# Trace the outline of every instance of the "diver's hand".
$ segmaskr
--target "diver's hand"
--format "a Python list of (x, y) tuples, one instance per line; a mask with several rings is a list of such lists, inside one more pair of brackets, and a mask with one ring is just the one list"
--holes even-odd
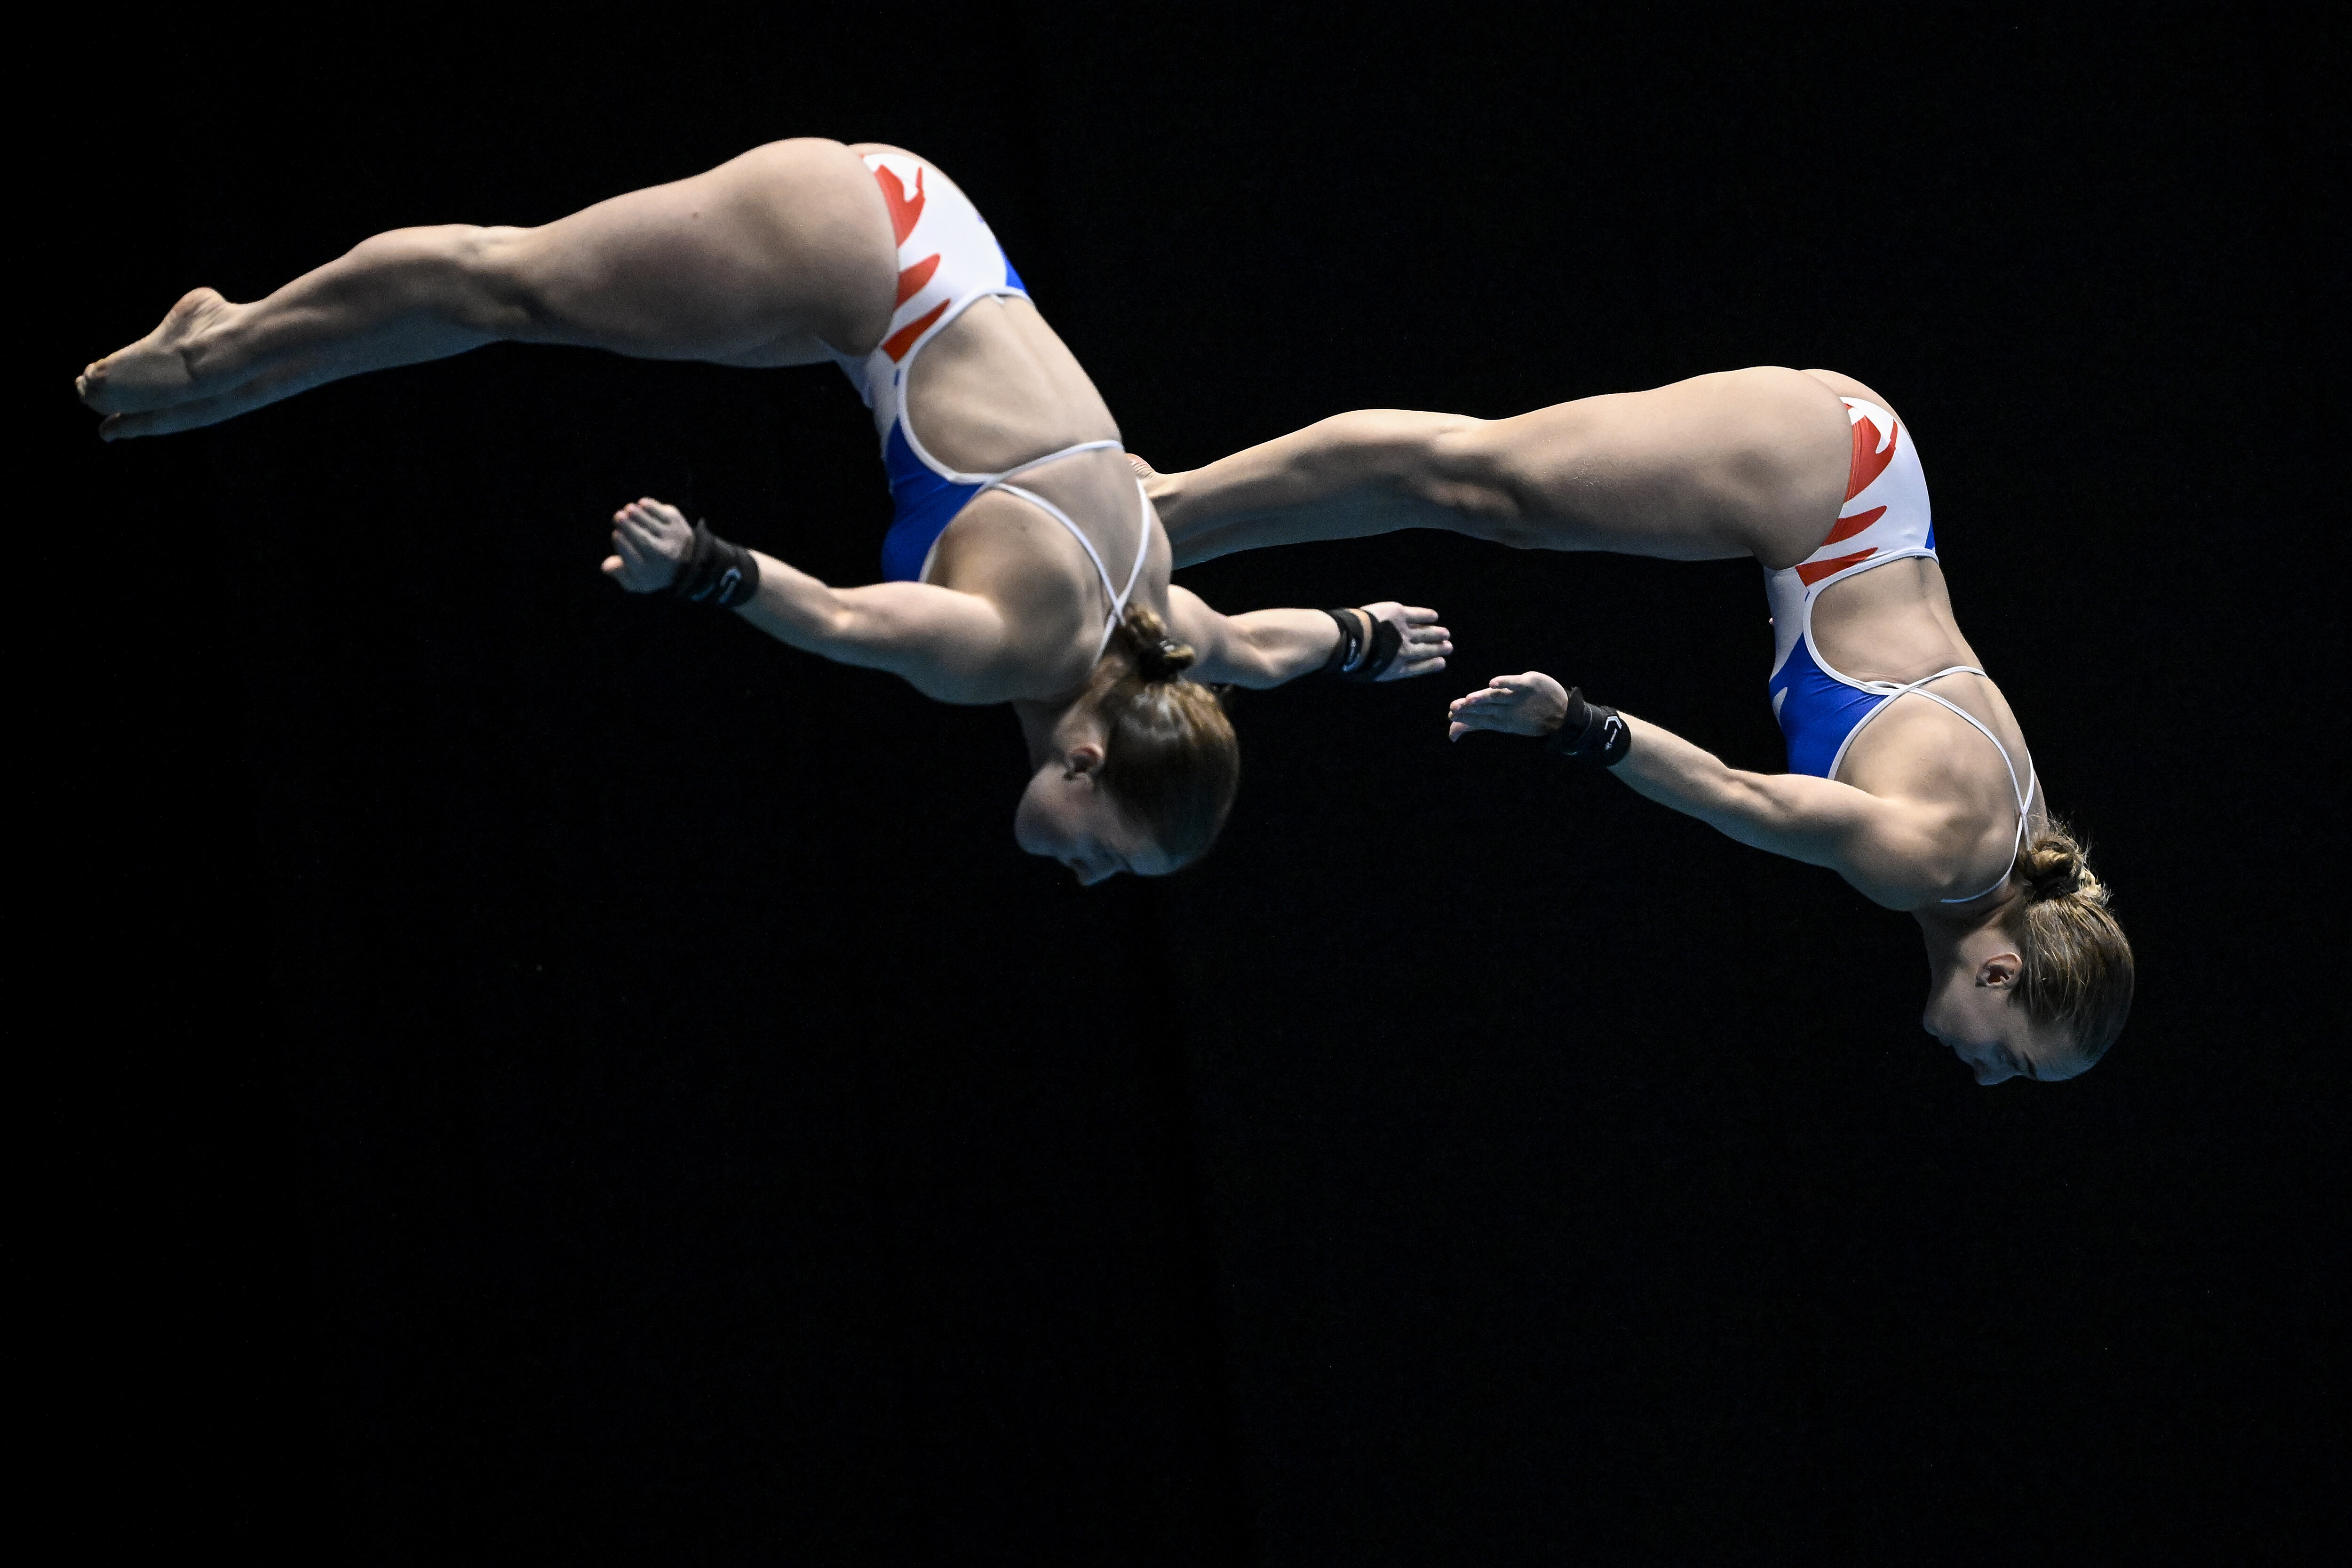
[(1568, 692), (1556, 679), (1541, 672), (1530, 671), (1522, 674), (1495, 678), (1484, 688), (1458, 699), (1449, 705), (1449, 741), (1457, 741), (1465, 734), (1480, 730), (1530, 736), (1548, 735), (1557, 731), (1566, 719)]
[(655, 593), (669, 588), (694, 545), (694, 528), (676, 507), (645, 497), (614, 513), (612, 541), (615, 552), (603, 563), (603, 571), (626, 591), (636, 593)]
[(1433, 609), (1407, 606), (1391, 600), (1358, 606), (1376, 625), (1383, 620), (1396, 627), (1402, 638), (1396, 657), (1377, 679), (1383, 683), (1442, 671), (1454, 649), (1448, 629), (1437, 624), (1437, 613)]

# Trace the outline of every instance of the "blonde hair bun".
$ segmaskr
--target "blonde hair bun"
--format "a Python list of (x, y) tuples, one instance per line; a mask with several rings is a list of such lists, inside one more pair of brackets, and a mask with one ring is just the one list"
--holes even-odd
[(2109, 907), (2109, 891), (2088, 867), (2084, 849), (2063, 823), (2053, 819), (2018, 852), (2014, 873), (2025, 885), (2025, 897), (2010, 905), (2002, 925), (2017, 942), (2023, 967), (2020, 995), (2029, 1017), (2065, 1027), (2086, 1064), (2097, 1060), (2119, 1034), (2131, 1005), (2136, 966), (2130, 946)]
[(2106, 901), (2105, 889), (2089, 868), (2083, 847), (2063, 828), (2052, 827), (2036, 834), (2017, 855), (2016, 872), (2029, 887), (2032, 901), (2040, 902), (2080, 895), (2103, 904)]
[(1180, 679), (1199, 659), (1195, 648), (1174, 638), (1160, 616), (1138, 605), (1125, 611), (1081, 699), (1103, 717), (1107, 736), (1101, 784), (1122, 813), (1181, 865), (1204, 854), (1223, 825), (1235, 795), (1240, 763), (1237, 741), (1216, 689)]

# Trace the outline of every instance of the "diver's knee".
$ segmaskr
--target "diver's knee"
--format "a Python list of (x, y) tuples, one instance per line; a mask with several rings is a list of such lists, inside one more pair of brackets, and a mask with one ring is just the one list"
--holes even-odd
[(1419, 495), (1458, 514), (1461, 532), (1524, 549), (1523, 536), (1528, 535), (1517, 464), (1508, 439), (1498, 432), (1496, 422), (1447, 415), (1427, 432), (1412, 479)]
[(541, 230), (507, 226), (485, 226), (452, 225), (435, 231), (453, 298), (454, 314), (466, 325), (504, 338), (525, 339), (545, 335), (556, 321), (551, 275)]

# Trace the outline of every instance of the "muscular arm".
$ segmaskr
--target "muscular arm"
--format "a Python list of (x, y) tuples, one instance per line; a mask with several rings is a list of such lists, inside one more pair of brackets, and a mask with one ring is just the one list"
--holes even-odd
[[(1015, 634), (1017, 617), (991, 597), (922, 583), (891, 582), (838, 589), (763, 552), (748, 551), (757, 571), (757, 591), (735, 608), (740, 616), (782, 642), (841, 663), (889, 671), (937, 700), (983, 705), (1034, 694), (1036, 648)], [(645, 497), (614, 515), (613, 550), (603, 570), (627, 592), (654, 593), (670, 589), (696, 550), (696, 531), (676, 507)]]
[(735, 613), (783, 643), (838, 662), (895, 673), (934, 700), (961, 704), (992, 704), (1028, 694), (1019, 681), (1007, 620), (1000, 607), (989, 599), (925, 583), (890, 582), (837, 589), (763, 552), (752, 552), (761, 570), (759, 592)]
[[(1188, 589), (1171, 584), (1169, 594), (1171, 629), (1178, 640), (1190, 644), (1199, 656), (1192, 678), (1213, 684), (1229, 683), (1255, 689), (1274, 688), (1324, 668), (1338, 646), (1340, 632), (1329, 615), (1318, 609), (1274, 608), (1227, 616), (1215, 611)], [(1381, 679), (1405, 679), (1442, 669), (1453, 647), (1446, 629), (1436, 624), (1435, 612), (1386, 602), (1364, 607), (1360, 614), (1395, 623), (1403, 637), (1398, 656)]]
[[(989, 598), (921, 583), (885, 583), (848, 589), (834, 588), (762, 552), (753, 552), (760, 567), (760, 591), (736, 613), (779, 640), (845, 664), (889, 670), (938, 700), (982, 705), (1029, 695), (1022, 645), (1003, 607)], [(1338, 627), (1323, 611), (1281, 608), (1223, 616), (1182, 587), (1170, 586), (1171, 631), (1200, 656), (1192, 674), (1202, 681), (1270, 689), (1322, 668), (1339, 640)], [(1383, 603), (1362, 613), (1398, 621), (1406, 639), (1383, 679), (1405, 679), (1443, 669), (1453, 645), (1433, 612)]]
[[(1630, 733), (1630, 749), (1610, 772), (1638, 794), (1702, 821), (1743, 844), (1836, 871), (1866, 896), (1885, 907), (1907, 910), (1932, 900), (1938, 889), (1937, 868), (1947, 858), (1935, 810), (1909, 801), (1891, 800), (1810, 774), (1755, 773), (1730, 767), (1714, 754), (1653, 722), (1621, 713)], [(1567, 709), (1566, 690), (1549, 677), (1533, 671), (1500, 679), (1451, 706), (1454, 739), (1475, 728), (1543, 736), (1559, 729)]]
[(1942, 888), (1938, 868), (1950, 859), (1937, 811), (1915, 802), (1886, 799), (1826, 778), (1800, 773), (1758, 773), (1730, 767), (1710, 752), (1654, 723), (1628, 717), (1633, 747), (1612, 772), (1638, 794), (1708, 824), (1740, 843), (1835, 871), (1872, 900), (1890, 909), (1910, 910), (1932, 901)]
[(1767, 774), (1732, 768), (1707, 751), (1654, 723), (1623, 714), (1632, 738), (1629, 752), (1611, 772), (1640, 795), (1706, 823), (1741, 843), (1811, 864), (1838, 868), (1885, 803), (1850, 786), (1806, 774)]

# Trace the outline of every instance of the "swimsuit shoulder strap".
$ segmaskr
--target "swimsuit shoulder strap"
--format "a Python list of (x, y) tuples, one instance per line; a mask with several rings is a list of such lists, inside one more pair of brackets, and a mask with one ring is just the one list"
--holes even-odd
[[(1119, 624), (1149, 551), (1151, 534), (1149, 498), (1139, 479), (1137, 482), (1140, 510), (1139, 545), (1125, 587), (1116, 586), (1100, 555), (1087, 536), (1062, 509), (1035, 492), (999, 479), (983, 489), (998, 489), (1024, 500), (1055, 519), (1077, 540), (1094, 565), (1109, 601), (1109, 610), (1097, 645), (1097, 658), (1108, 645), (1112, 630)], [(1076, 451), (1118, 446), (1118, 442), (1101, 442), (1073, 448), (1024, 467), (1032, 468)]]
[[(1869, 689), (1891, 698), (1912, 693), (1937, 703), (1963, 719), (1994, 745), (2011, 779), (2019, 815), (2011, 858), (2012, 864), (2022, 845), (2023, 832), (2033, 793), (2039, 783), (2030, 760), (2026, 782), (2021, 783), (2009, 752), (1989, 726), (1967, 710), (1925, 687), (1930, 682), (1954, 673), (1969, 673), (1990, 679), (1979, 667), (1953, 665), (1919, 680), (1907, 683), (1864, 682)], [(2006, 868), (2000, 879), (1980, 891), (1959, 898), (1938, 900), (1946, 904), (1969, 903), (2000, 887), (2009, 878)]]

